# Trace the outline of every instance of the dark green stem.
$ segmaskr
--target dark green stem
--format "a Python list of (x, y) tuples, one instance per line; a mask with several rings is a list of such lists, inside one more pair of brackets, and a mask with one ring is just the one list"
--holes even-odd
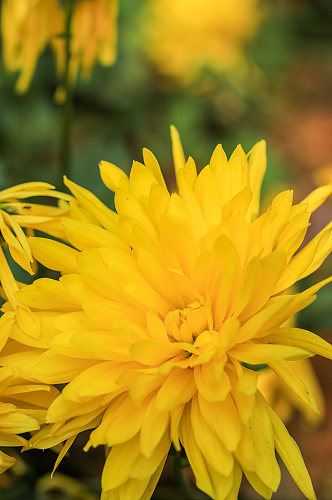
[(63, 35), (65, 46), (65, 64), (62, 85), (62, 90), (64, 93), (64, 97), (62, 121), (62, 135), (61, 140), (62, 160), (60, 172), (60, 185), (62, 185), (62, 179), (64, 175), (68, 175), (70, 171), (71, 159), (71, 139), (70, 135), (71, 129), (72, 107), (72, 93), (70, 81), (70, 70), (71, 48), (71, 28), (74, 6), (74, 0), (65, 0), (65, 12), (66, 18), (65, 31)]

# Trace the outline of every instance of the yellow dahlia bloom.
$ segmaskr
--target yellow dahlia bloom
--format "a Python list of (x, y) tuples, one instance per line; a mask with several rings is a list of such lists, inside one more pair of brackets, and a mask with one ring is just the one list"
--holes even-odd
[[(41, 449), (65, 442), (59, 461), (80, 431), (93, 428), (86, 449), (104, 444), (109, 450), (102, 476), (103, 500), (145, 500), (151, 497), (171, 446), (186, 453), (200, 489), (216, 500), (236, 500), (243, 473), (261, 497), (270, 498), (279, 485), (280, 473), (276, 450), (307, 499), (314, 500), (315, 494), (299, 449), (279, 418), (256, 387), (259, 374), (251, 365), (267, 364), (309, 408), (316, 405), (307, 387), (292, 367), (293, 361), (317, 354), (332, 358), (332, 347), (312, 332), (283, 325), (287, 320), (314, 300), (316, 292), (332, 278), (327, 279), (300, 293), (287, 292), (293, 283), (312, 273), (320, 266), (332, 248), (332, 224), (328, 225), (309, 243), (300, 250), (312, 212), (331, 194), (331, 186), (319, 188), (298, 204), (293, 204), (291, 191), (284, 191), (275, 197), (267, 211), (259, 215), (260, 190), (266, 164), (265, 143), (260, 141), (247, 155), (239, 145), (228, 160), (220, 144), (214, 151), (208, 165), (198, 174), (192, 157), (185, 160), (178, 133), (172, 128), (173, 150), (178, 193), (168, 191), (157, 160), (149, 150), (143, 150), (144, 163), (134, 162), (129, 177), (112, 163), (100, 162), (101, 176), (107, 187), (115, 193), (116, 213), (110, 210), (88, 191), (67, 180), (67, 185), (76, 199), (75, 218), (63, 218), (64, 232), (71, 246), (43, 238), (30, 238), (32, 253), (43, 264), (62, 273), (60, 280), (40, 279), (18, 291), (14, 297), (33, 311), (41, 326), (39, 338), (28, 336), (16, 322), (9, 333), (10, 339), (3, 348), (0, 363), (13, 369), (16, 375), (41, 383), (67, 385), (50, 406), (46, 419), (47, 425), (33, 436), (30, 445)], [(14, 314), (7, 305), (0, 324)]]
[[(17, 92), (24, 93), (29, 86), (39, 57), (49, 44), (55, 53), (59, 75), (63, 76), (65, 63), (65, 39), (61, 36), (66, 30), (66, 17), (63, 7), (65, 3), (60, 0), (2, 0), (2, 33), (3, 55), (5, 67), (10, 71), (20, 71), (16, 87)], [(73, 84), (75, 83), (78, 73), (81, 72), (83, 77), (89, 77), (92, 67), (96, 61), (105, 66), (111, 65), (114, 61), (115, 55), (116, 33), (117, 0), (67, 0), (75, 3), (71, 26), (71, 46), (70, 77)]]
[[(58, 392), (55, 388), (50, 387), (46, 385), (36, 384), (14, 377), (11, 368), (3, 366), (0, 370), (0, 447), (28, 447), (28, 440), (18, 434), (39, 430), (41, 422), (45, 421), (46, 410)], [(3, 451), (0, 451), (0, 473), (4, 472), (15, 463), (15, 457), (6, 455)], [(7, 325), (7, 333), (12, 320), (8, 320), (2, 324), (1, 341), (1, 346), (3, 345), (6, 335), (4, 335)]]
[(258, 0), (211, 0), (207, 2), (203, 0), (182, 0), (177, 2), (172, 0), (150, 0), (148, 4), (149, 8), (146, 18), (144, 27), (146, 32), (146, 49), (153, 62), (161, 73), (189, 82), (203, 66), (207, 66), (215, 70), (241, 74), (247, 67), (246, 59), (244, 55), (244, 45), (254, 36), (260, 16), (258, 5)]

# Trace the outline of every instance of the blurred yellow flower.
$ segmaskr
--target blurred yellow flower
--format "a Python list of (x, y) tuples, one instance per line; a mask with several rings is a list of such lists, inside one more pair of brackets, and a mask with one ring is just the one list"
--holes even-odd
[[(77, 201), (71, 206), (76, 218), (64, 217), (63, 224), (65, 235), (71, 246), (45, 238), (30, 238), (33, 256), (43, 264), (62, 273), (60, 280), (40, 279), (16, 292), (15, 297), (34, 314), (41, 326), (39, 337), (29, 337), (16, 322), (0, 357), (1, 364), (12, 368), (17, 375), (50, 384), (67, 384), (50, 406), (44, 427), (33, 436), (29, 445), (42, 449), (65, 442), (57, 462), (62, 458), (79, 432), (93, 428), (86, 448), (103, 445), (110, 447), (102, 477), (103, 499), (150, 499), (172, 444), (176, 450), (185, 450), (199, 488), (215, 500), (236, 500), (243, 472), (257, 493), (269, 499), (280, 483), (280, 471), (276, 456), (276, 450), (305, 496), (311, 500), (316, 497), (299, 449), (279, 418), (258, 390), (256, 365), (267, 364), (307, 406), (315, 409), (315, 403), (306, 385), (293, 368), (293, 361), (317, 354), (332, 358), (332, 347), (312, 332), (283, 325), (287, 320), (314, 300), (316, 292), (332, 279), (327, 279), (300, 293), (289, 293), (289, 287), (318, 268), (332, 249), (332, 223), (300, 250), (312, 213), (331, 193), (331, 186), (320, 187), (295, 206), (291, 190), (276, 195), (267, 211), (259, 215), (260, 191), (266, 165), (265, 142), (257, 143), (247, 156), (239, 145), (228, 160), (220, 144), (216, 147), (208, 165), (198, 174), (192, 157), (186, 161), (177, 131), (172, 127), (173, 151), (178, 193), (169, 193), (157, 160), (149, 150), (143, 150), (144, 164), (134, 161), (129, 178), (113, 164), (100, 162), (101, 176), (107, 187), (115, 192), (115, 214), (88, 191), (67, 180), (67, 184)], [(7, 303), (0, 324), (16, 316)]]
[(65, 33), (66, 25), (65, 6), (73, 1), (74, 7), (71, 26), (71, 55), (69, 73), (73, 85), (80, 71), (84, 78), (90, 77), (91, 70), (96, 61), (103, 65), (111, 65), (115, 58), (117, 4), (117, 0), (2, 0), (2, 35), (3, 55), (5, 67), (10, 71), (19, 71), (20, 74), (16, 85), (17, 92), (24, 93), (29, 86), (39, 57), (49, 44), (55, 53), (58, 72), (61, 80), (64, 72), (65, 60), (65, 38), (61, 35)]
[(323, 421), (325, 414), (325, 403), (321, 388), (313, 367), (309, 360), (300, 360), (292, 362), (292, 367), (299, 378), (303, 380), (313, 396), (317, 406), (318, 413), (304, 404), (288, 386), (288, 385), (279, 378), (273, 370), (264, 370), (260, 375), (258, 382), (258, 388), (272, 408), (276, 411), (284, 423), (288, 423), (296, 410), (299, 412), (310, 425), (315, 426), (319, 425)]
[(218, 71), (223, 71), (227, 73), (246, 73), (248, 65), (244, 53), (244, 46), (255, 34), (260, 17), (259, 0), (211, 0), (207, 2), (203, 0), (150, 0), (148, 4), (149, 8), (145, 21), (146, 41), (146, 49), (153, 62), (161, 73), (175, 77), (187, 83), (191, 81), (202, 67), (206, 66)]
[(314, 177), (315, 183), (319, 185), (323, 183), (328, 183), (332, 184), (332, 164), (328, 164), (330, 165), (327, 165), (317, 169), (314, 173)]
[[(55, 388), (26, 381), (13, 376), (12, 370), (8, 367), (0, 367), (0, 447), (27, 447), (28, 443), (27, 439), (17, 435), (38, 430), (41, 422), (45, 421), (46, 410), (54, 399), (58, 392)], [(15, 458), (7, 455), (2, 451), (0, 451), (0, 473), (4, 472), (15, 463)], [(13, 323), (13, 320), (8, 319), (2, 324), (1, 337), (1, 346), (4, 342), (4, 332), (9, 330), (10, 325), (8, 323)]]

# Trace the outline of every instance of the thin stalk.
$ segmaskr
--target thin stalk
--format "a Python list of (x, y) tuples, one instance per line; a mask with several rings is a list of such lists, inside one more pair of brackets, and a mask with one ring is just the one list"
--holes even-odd
[(70, 70), (71, 48), (71, 27), (74, 8), (74, 0), (66, 0), (65, 5), (65, 14), (66, 16), (65, 31), (63, 35), (65, 46), (65, 64), (62, 85), (64, 94), (64, 98), (62, 118), (61, 150), (62, 154), (62, 159), (60, 173), (60, 183), (62, 186), (62, 179), (64, 175), (68, 175), (70, 171), (71, 159), (71, 130), (72, 108), (73, 105), (72, 100), (72, 92), (70, 82)]

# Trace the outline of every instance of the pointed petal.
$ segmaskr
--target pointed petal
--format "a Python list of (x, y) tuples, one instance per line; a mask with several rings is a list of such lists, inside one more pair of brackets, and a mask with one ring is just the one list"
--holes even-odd
[(285, 464), (298, 487), (309, 500), (317, 500), (310, 477), (304, 463), (303, 458), (297, 444), (288, 432), (281, 420), (273, 410), (266, 403), (267, 411), (269, 412), (274, 433), (277, 452)]

